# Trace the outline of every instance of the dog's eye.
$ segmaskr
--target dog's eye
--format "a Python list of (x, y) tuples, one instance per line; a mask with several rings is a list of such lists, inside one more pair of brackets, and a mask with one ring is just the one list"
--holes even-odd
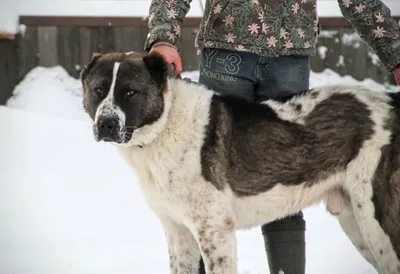
[(131, 89), (131, 90), (128, 91), (126, 95), (129, 97), (130, 97), (136, 94), (136, 91)]
[(94, 91), (96, 94), (100, 96), (103, 95), (103, 89), (100, 87), (96, 88), (95, 87)]

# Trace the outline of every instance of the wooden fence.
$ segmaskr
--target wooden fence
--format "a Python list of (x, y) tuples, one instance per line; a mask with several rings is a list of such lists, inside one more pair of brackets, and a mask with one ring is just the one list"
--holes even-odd
[(5, 103), (11, 95), (14, 88), (17, 83), (17, 70), (18, 72), (17, 63), (17, 41), (13, 37), (9, 38), (0, 38), (0, 105)]
[[(148, 32), (147, 21), (140, 18), (108, 17), (54, 17), (22, 16), (19, 23), (26, 28), (23, 32), (17, 34), (13, 40), (0, 39), (0, 82), (2, 86), (0, 93), (0, 104), (4, 104), (10, 96), (15, 85), (19, 83), (31, 69), (37, 66), (49, 67), (59, 65), (65, 68), (70, 75), (77, 78), (83, 65), (89, 61), (93, 52), (126, 51), (141, 51)], [(322, 32), (317, 45), (318, 51), (317, 55), (312, 57), (311, 64), (313, 72), (322, 72), (326, 67), (343, 75), (350, 75), (359, 80), (370, 78), (382, 83), (389, 83), (394, 84), (393, 76), (387, 72), (367, 45), (356, 35), (347, 21), (342, 18), (321, 18)], [(181, 34), (183, 68), (187, 71), (197, 70), (199, 60), (194, 47), (194, 41), (200, 20), (199, 18), (187, 18)]]

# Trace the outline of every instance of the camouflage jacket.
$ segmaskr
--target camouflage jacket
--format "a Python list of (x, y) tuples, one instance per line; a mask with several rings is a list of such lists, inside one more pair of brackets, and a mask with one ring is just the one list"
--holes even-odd
[[(207, 0), (205, 9), (196, 39), (196, 45), (199, 51), (204, 47), (212, 47), (243, 51), (247, 51), (266, 56), (287, 55), (315, 55), (319, 25), (316, 9), (316, 0)], [(357, 32), (368, 44), (373, 49), (387, 69), (391, 70), (400, 63), (400, 32), (398, 23), (393, 19), (387, 6), (379, 0), (338, 0), (342, 14), (350, 21)], [(149, 11), (149, 33), (145, 45), (145, 50), (149, 49), (154, 41), (160, 40), (170, 42), (180, 50), (179, 40), (183, 21), (190, 8), (191, 0), (152, 0)]]

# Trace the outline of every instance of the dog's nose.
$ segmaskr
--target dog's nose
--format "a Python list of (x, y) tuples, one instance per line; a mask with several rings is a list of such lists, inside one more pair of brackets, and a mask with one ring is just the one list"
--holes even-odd
[(112, 118), (101, 118), (98, 122), (98, 139), (101, 140), (108, 142), (115, 141), (117, 140), (118, 132), (118, 122), (116, 119)]

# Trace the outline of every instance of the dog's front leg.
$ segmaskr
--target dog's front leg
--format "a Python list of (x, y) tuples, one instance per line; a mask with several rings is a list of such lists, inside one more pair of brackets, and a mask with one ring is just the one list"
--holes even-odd
[(162, 218), (161, 222), (163, 226), (166, 238), (169, 253), (170, 271), (171, 274), (197, 274), (199, 269), (200, 251), (198, 245), (195, 238), (189, 229), (180, 224), (178, 224), (172, 220), (168, 218)]
[(227, 214), (223, 211), (211, 211), (203, 211), (213, 215), (199, 216), (196, 219), (194, 231), (199, 244), (204, 263), (207, 274), (233, 274), (237, 273), (236, 258), (236, 246), (235, 223), (233, 216), (231, 214)]

